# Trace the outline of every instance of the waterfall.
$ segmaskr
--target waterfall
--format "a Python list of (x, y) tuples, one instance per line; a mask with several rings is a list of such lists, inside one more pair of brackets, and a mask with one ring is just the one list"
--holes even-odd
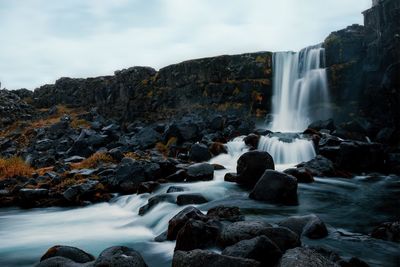
[(320, 45), (306, 48), (297, 53), (289, 52), (278, 52), (273, 54), (273, 90), (272, 113), (272, 121), (268, 127), (271, 131), (294, 132), (300, 132), (306, 129), (311, 122), (318, 119), (325, 119), (329, 117), (329, 110), (322, 105), (329, 102), (327, 79), (324, 58), (324, 48)]

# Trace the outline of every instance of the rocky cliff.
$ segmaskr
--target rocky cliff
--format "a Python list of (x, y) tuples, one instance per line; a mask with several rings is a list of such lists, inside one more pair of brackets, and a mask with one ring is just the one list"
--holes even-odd
[(223, 56), (193, 60), (165, 67), (157, 71), (148, 67), (135, 67), (115, 72), (115, 75), (94, 78), (82, 79), (61, 78), (53, 85), (45, 85), (35, 90), (33, 96), (33, 104), (40, 108), (49, 107), (59, 104), (65, 104), (71, 106), (97, 107), (100, 113), (108, 117), (113, 117), (123, 121), (132, 121), (137, 118), (160, 119), (179, 113), (185, 113), (191, 111), (207, 110), (211, 108), (222, 111), (233, 110), (246, 114), (254, 114), (263, 115), (268, 107), (272, 92), (271, 87), (271, 53), (266, 52), (229, 56)]
[(326, 50), (329, 81), (334, 101), (338, 108), (338, 115), (346, 119), (357, 116), (366, 118), (375, 125), (381, 127), (388, 127), (400, 129), (400, 89), (399, 81), (400, 73), (400, 0), (374, 1), (373, 7), (363, 12), (365, 26), (353, 25), (345, 29), (330, 34), (324, 42)]

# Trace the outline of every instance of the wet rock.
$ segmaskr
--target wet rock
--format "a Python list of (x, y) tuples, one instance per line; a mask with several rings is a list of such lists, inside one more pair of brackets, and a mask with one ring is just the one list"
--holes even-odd
[(319, 120), (312, 123), (308, 126), (308, 128), (313, 129), (319, 131), (324, 129), (328, 130), (332, 132), (336, 129), (333, 119), (330, 119), (326, 120)]
[(176, 239), (176, 243), (175, 250), (190, 251), (188, 250), (207, 248), (215, 245), (217, 237), (220, 231), (220, 226), (217, 221), (210, 221), (204, 222), (199, 220), (189, 219), (183, 227), (179, 231)]
[(253, 150), (257, 149), (260, 137), (259, 135), (254, 134), (250, 134), (243, 139), (243, 140), (248, 147), (250, 147), (251, 150)]
[(248, 186), (254, 186), (261, 177), (266, 169), (270, 169), (275, 170), (274, 162), (270, 154), (264, 151), (251, 151), (245, 153), (238, 159), (237, 164), (237, 177), (236, 182), (243, 185)]
[(283, 172), (296, 178), (298, 183), (310, 183), (314, 182), (314, 179), (311, 173), (305, 168), (291, 168), (283, 171)]
[(339, 267), (339, 265), (329, 260), (320, 254), (313, 250), (306, 248), (301, 247), (297, 247), (289, 250), (285, 252), (285, 253), (282, 257), (278, 267)]
[(172, 218), (169, 222), (168, 227), (168, 231), (167, 236), (168, 240), (175, 240), (178, 233), (186, 223), (189, 219), (202, 220), (207, 220), (206, 216), (199, 210), (197, 208), (193, 207), (187, 207), (181, 211)]
[(21, 201), (26, 203), (27, 204), (31, 201), (33, 201), (45, 198), (48, 196), (49, 191), (46, 189), (36, 189), (22, 188), (24, 189), (20, 189), (18, 195)]
[(64, 160), (65, 163), (77, 163), (82, 161), (86, 158), (85, 157), (77, 156), (73, 156), (69, 157), (65, 159)]
[(67, 200), (73, 202), (75, 202), (83, 199), (85, 195), (87, 195), (92, 191), (93, 191), (99, 182), (94, 180), (88, 180), (87, 182), (77, 185), (75, 185), (71, 186), (63, 192), (63, 197)]
[(274, 266), (278, 261), (282, 255), (281, 251), (277, 245), (264, 235), (263, 235), (247, 240), (243, 240), (231, 246), (227, 247), (223, 250), (221, 254), (228, 256), (244, 258), (253, 259), (260, 262), (264, 266)]
[(260, 179), (254, 187), (249, 196), (250, 198), (271, 203), (279, 203), (287, 205), (298, 205), (297, 190), (297, 181), (295, 177), (279, 172), (271, 170), (266, 170)]
[(318, 154), (315, 158), (307, 162), (304, 162), (297, 165), (297, 167), (303, 167), (308, 171), (314, 176), (324, 177), (323, 176), (331, 177), (336, 175), (336, 173), (333, 162), (330, 160)]
[(222, 221), (228, 221), (232, 222), (243, 221), (244, 217), (241, 213), (239, 208), (237, 207), (218, 206), (208, 210), (207, 215), (207, 217)]
[(389, 241), (400, 242), (400, 221), (397, 221), (393, 222), (386, 222), (381, 224), (372, 230), (371, 237), (379, 239), (381, 239)]
[(160, 134), (151, 127), (146, 127), (141, 130), (134, 136), (136, 140), (137, 140), (140, 147), (141, 148), (143, 149), (150, 148), (154, 147), (157, 142), (161, 141), (162, 138)]
[(186, 191), (188, 190), (184, 187), (178, 186), (171, 186), (167, 189), (167, 193), (174, 193)]
[(225, 155), (227, 152), (226, 146), (222, 143), (218, 142), (214, 142), (210, 145), (209, 149), (210, 153), (214, 156), (216, 156), (224, 153)]
[(67, 258), (56, 256), (57, 257), (52, 257), (38, 263), (35, 267), (77, 267), (82, 267), (82, 264), (78, 263), (75, 262)]
[(242, 240), (250, 239), (263, 234), (266, 230), (272, 226), (266, 222), (258, 221), (238, 221), (240, 222), (235, 222), (225, 227), (222, 231), (219, 240), (219, 244), (223, 247), (229, 246), (234, 244)]
[(214, 175), (214, 169), (213, 165), (206, 163), (198, 163), (190, 165), (187, 169), (187, 176), (186, 181), (190, 182), (197, 181), (205, 181), (212, 180)]
[(207, 161), (211, 159), (211, 154), (209, 151), (207, 146), (203, 144), (197, 143), (192, 145), (189, 154), (190, 161), (201, 162)]
[(278, 223), (279, 226), (285, 227), (293, 231), (299, 236), (303, 235), (308, 237), (312, 239), (317, 239), (325, 237), (329, 234), (325, 224), (319, 217), (314, 214), (302, 216), (292, 216)]
[(172, 267), (188, 267), (186, 266), (197, 267), (211, 266), (218, 267), (224, 267), (228, 266), (233, 267), (257, 267), (261, 266), (259, 262), (253, 260), (227, 256), (222, 255), (209, 251), (197, 249), (190, 251), (186, 252), (182, 251), (175, 251), (172, 262)]
[(41, 262), (47, 259), (54, 257), (63, 257), (71, 260), (77, 263), (83, 263), (90, 262), (96, 259), (95, 258), (95, 257), (80, 249), (75, 247), (67, 246), (63, 246), (57, 245), (59, 246), (54, 246), (48, 249), (46, 253), (42, 256), (40, 260)]
[(175, 196), (168, 194), (163, 194), (161, 195), (157, 195), (152, 197), (148, 199), (148, 203), (140, 208), (138, 214), (142, 216), (144, 215), (154, 207), (158, 204), (162, 202), (175, 203)]
[(133, 249), (123, 246), (115, 246), (106, 249), (102, 252), (94, 263), (94, 267), (100, 267), (104, 266), (113, 267), (133, 267), (131, 266), (140, 267), (147, 267), (147, 265), (142, 257), (138, 252)]
[(139, 185), (137, 194), (149, 193), (152, 193), (160, 184), (158, 182), (150, 181), (148, 182), (144, 182)]
[(181, 169), (170, 175), (165, 178), (167, 181), (178, 182), (184, 182), (187, 177), (187, 171), (183, 169)]
[(224, 177), (224, 181), (229, 182), (237, 182), (237, 177), (238, 177), (236, 173), (226, 173)]
[(191, 194), (182, 194), (177, 196), (176, 202), (179, 206), (191, 204), (200, 204), (208, 202), (208, 200), (202, 195), (197, 193), (193, 193)]

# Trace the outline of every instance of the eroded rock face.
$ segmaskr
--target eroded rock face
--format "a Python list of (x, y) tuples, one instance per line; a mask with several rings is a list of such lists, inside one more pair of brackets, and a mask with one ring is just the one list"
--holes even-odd
[(24, 120), (31, 119), (33, 114), (33, 108), (24, 101), (16, 94), (11, 91), (5, 90), (0, 90), (0, 129), (11, 124), (16, 121), (20, 120)]

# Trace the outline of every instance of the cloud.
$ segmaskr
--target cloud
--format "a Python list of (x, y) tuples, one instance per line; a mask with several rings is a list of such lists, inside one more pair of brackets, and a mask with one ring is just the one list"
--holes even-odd
[(158, 68), (185, 60), (200, 57), (260, 51), (298, 50), (306, 46), (321, 42), (330, 32), (354, 23), (362, 23), (361, 12), (370, 6), (370, 0), (306, 0), (302, 1), (294, 0), (218, 0), (71, 0), (67, 1), (57, 0), (52, 1), (38, 0), (10, 1), (0, 0), (0, 80), (5, 87), (12, 89), (23, 88), (33, 89), (41, 85), (54, 82), (57, 78), (65, 76), (76, 77), (85, 77), (111, 74), (115, 70), (137, 65), (151, 66)]

